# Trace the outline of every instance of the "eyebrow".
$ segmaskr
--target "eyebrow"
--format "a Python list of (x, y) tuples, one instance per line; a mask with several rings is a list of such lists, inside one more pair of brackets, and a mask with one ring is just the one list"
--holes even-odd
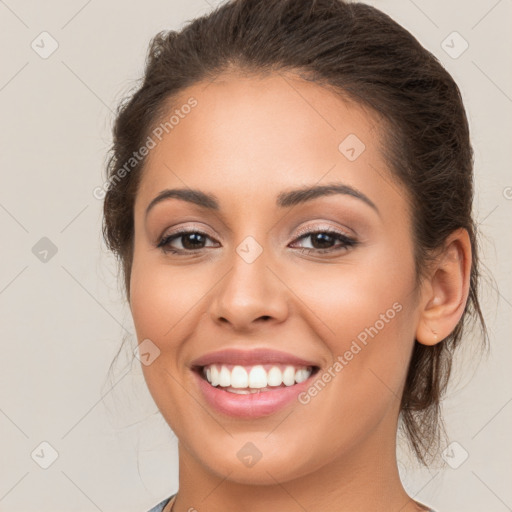
[[(339, 183), (317, 186), (307, 186), (302, 188), (280, 193), (277, 197), (276, 203), (278, 207), (287, 208), (310, 201), (319, 197), (340, 194), (351, 196), (360, 200), (379, 213), (377, 206), (364, 194), (351, 186)], [(220, 211), (220, 204), (218, 199), (215, 195), (195, 189), (181, 189), (166, 189), (161, 191), (149, 204), (146, 210), (146, 216), (155, 205), (163, 201), (173, 198), (189, 202), (206, 209), (216, 211)]]

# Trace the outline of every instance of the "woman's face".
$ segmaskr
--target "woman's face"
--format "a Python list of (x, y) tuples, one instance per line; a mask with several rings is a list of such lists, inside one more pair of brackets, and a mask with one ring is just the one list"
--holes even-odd
[[(273, 74), (265, 78), (227, 77), (188, 88), (169, 114), (177, 116), (150, 151), (134, 207), (135, 233), (130, 302), (139, 344), (145, 339), (143, 372), (153, 398), (181, 443), (180, 457), (212, 473), (245, 483), (282, 482), (346, 460), (365, 462), (363, 454), (393, 453), (400, 398), (419, 318), (409, 208), (403, 188), (393, 181), (379, 148), (382, 125), (364, 109), (346, 102), (316, 84)], [(235, 394), (209, 385), (192, 367), (197, 359), (209, 353), (232, 348), (249, 353), (258, 348), (285, 352), (284, 360), (274, 365), (271, 359), (242, 364), (248, 373), (260, 362), (285, 370), (294, 355), (320, 368), (304, 382), (256, 394)], [(197, 205), (198, 195), (189, 195), (189, 201), (172, 194), (148, 207), (164, 189), (196, 190), (216, 198), (217, 210), (211, 201)], [(330, 194), (290, 194), (296, 190), (329, 185), (341, 187)], [(265, 393), (291, 397), (271, 406), (260, 404)], [(170, 238), (178, 229), (197, 233)], [(236, 360), (228, 360), (224, 376), (232, 369)]]

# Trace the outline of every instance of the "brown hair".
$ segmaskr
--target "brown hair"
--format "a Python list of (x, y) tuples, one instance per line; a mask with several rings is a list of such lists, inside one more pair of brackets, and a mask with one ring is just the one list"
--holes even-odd
[(417, 276), (421, 278), (431, 256), (441, 247), (449, 234), (461, 227), (468, 231), (472, 248), (472, 264), (469, 296), (462, 318), (450, 336), (433, 346), (415, 343), (401, 403), (401, 424), (419, 460), (426, 464), (427, 456), (439, 447), (441, 427), (440, 400), (447, 386), (454, 350), (460, 343), (469, 316), (479, 321), (486, 342), (486, 330), (477, 295), (479, 273), (475, 224), (472, 217), (473, 185), (473, 152), (470, 141), (468, 123), (459, 88), (437, 59), (406, 30), (378, 9), (361, 3), (347, 3), (341, 0), (231, 0), (209, 14), (191, 21), (181, 31), (164, 31), (155, 36), (150, 45), (142, 85), (119, 107), (113, 131), (113, 146), (107, 169), (108, 188), (105, 195), (103, 234), (108, 247), (117, 255), (122, 265), (126, 295), (129, 300), (134, 231), (133, 206), (144, 163), (144, 158), (120, 180), (118, 171), (144, 143), (150, 132), (178, 94), (190, 85), (215, 78), (224, 72), (236, 70), (260, 74), (288, 71), (326, 87), (370, 109), (381, 117), (382, 136), (386, 141), (383, 151), (395, 179), (405, 187), (412, 208)]

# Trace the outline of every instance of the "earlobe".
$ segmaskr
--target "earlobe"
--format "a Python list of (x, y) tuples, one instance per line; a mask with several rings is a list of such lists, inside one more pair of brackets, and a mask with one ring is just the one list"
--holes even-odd
[(419, 343), (432, 346), (449, 336), (456, 326), (463, 314), (469, 293), (472, 251), (469, 235), (466, 229), (460, 228), (452, 233), (446, 240), (443, 250), (434, 263), (428, 281), (423, 284), (423, 289), (420, 316), (416, 334), (416, 338)]

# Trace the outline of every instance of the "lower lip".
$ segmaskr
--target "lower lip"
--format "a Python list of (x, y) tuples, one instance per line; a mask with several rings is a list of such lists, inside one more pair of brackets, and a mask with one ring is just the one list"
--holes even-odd
[(274, 390), (266, 391), (258, 393), (242, 394), (231, 393), (220, 388), (212, 386), (207, 380), (203, 379), (197, 371), (192, 371), (198, 382), (199, 388), (208, 404), (218, 411), (227, 415), (242, 418), (256, 418), (270, 415), (283, 408), (290, 403), (294, 401), (300, 393), (304, 391), (311, 385), (311, 381), (315, 374), (310, 375), (308, 379), (300, 383), (285, 387), (278, 387)]

